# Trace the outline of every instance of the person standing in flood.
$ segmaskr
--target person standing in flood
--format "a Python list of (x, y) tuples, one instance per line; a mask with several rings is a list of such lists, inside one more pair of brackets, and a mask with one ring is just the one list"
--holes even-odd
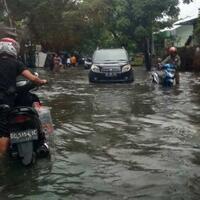
[(199, 71), (200, 69), (200, 47), (198, 46), (197, 46), (194, 53), (193, 62), (193, 69), (197, 71)]
[(66, 66), (69, 68), (71, 65), (71, 61), (69, 56), (66, 61)]
[(62, 66), (62, 60), (60, 56), (59, 57), (58, 53), (55, 53), (54, 57), (53, 58), (53, 66), (54, 64), (53, 68), (53, 72), (55, 72), (55, 73), (60, 71), (60, 70)]
[(77, 63), (77, 59), (75, 55), (73, 55), (73, 57), (72, 55), (70, 59), (71, 65), (71, 66), (75, 67)]

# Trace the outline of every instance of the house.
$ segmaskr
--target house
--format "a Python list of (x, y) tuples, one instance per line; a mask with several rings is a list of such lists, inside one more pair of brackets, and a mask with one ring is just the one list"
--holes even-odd
[(196, 24), (198, 19), (198, 15), (196, 16), (189, 16), (174, 23), (172, 27), (163, 29), (158, 32), (154, 34), (154, 38), (155, 46), (156, 47), (157, 38), (160, 38), (164, 41), (158, 41), (162, 44), (159, 47), (163, 48), (164, 47), (166, 48), (170, 46), (182, 47), (187, 46), (191, 46), (195, 45), (195, 41), (193, 36), (194, 28)]
[(188, 17), (184, 19), (180, 20), (175, 23), (174, 22), (174, 26), (179, 26), (179, 27), (175, 29), (175, 37), (176, 39), (174, 45), (178, 47), (190, 46), (194, 46), (196, 42), (194, 36), (194, 30), (197, 23), (198, 17), (199, 16), (195, 16), (191, 17)]

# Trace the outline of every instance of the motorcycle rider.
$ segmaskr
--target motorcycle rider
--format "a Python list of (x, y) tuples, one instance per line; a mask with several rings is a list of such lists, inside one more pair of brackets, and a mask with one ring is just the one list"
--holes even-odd
[(169, 48), (169, 51), (168, 49), (169, 55), (160, 63), (161, 69), (163, 65), (166, 64), (173, 64), (175, 67), (175, 80), (176, 84), (179, 84), (180, 80), (179, 71), (181, 63), (181, 61), (180, 57), (177, 52), (177, 48), (172, 46), (172, 47)]
[[(3, 38), (1, 39), (0, 40), (0, 105), (4, 104), (8, 105), (12, 108), (14, 106), (15, 100), (16, 83), (16, 79), (18, 75), (22, 75), (23, 76), (29, 80), (39, 85), (47, 84), (47, 80), (43, 79), (41, 79), (37, 76), (33, 75), (26, 67), (23, 63), (16, 59), (19, 51), (19, 47), (18, 42), (11, 38)], [(7, 150), (9, 145), (9, 133), (7, 123), (7, 113), (5, 112), (0, 112), (0, 156), (4, 154)]]

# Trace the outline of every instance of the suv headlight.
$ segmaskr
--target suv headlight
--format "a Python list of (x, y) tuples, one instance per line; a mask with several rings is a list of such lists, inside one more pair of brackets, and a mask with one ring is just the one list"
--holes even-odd
[(129, 64), (126, 65), (122, 67), (122, 72), (127, 72), (131, 70), (131, 65)]
[(100, 68), (98, 66), (94, 65), (92, 65), (91, 68), (92, 71), (96, 73), (100, 72)]

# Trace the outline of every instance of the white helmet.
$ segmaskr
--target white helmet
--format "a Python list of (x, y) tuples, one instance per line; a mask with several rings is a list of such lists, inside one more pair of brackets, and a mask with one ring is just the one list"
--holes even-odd
[(1, 39), (0, 40), (0, 54), (7, 54), (12, 56), (17, 57), (17, 56), (19, 49), (19, 45), (17, 41), (11, 38), (3, 38)]

